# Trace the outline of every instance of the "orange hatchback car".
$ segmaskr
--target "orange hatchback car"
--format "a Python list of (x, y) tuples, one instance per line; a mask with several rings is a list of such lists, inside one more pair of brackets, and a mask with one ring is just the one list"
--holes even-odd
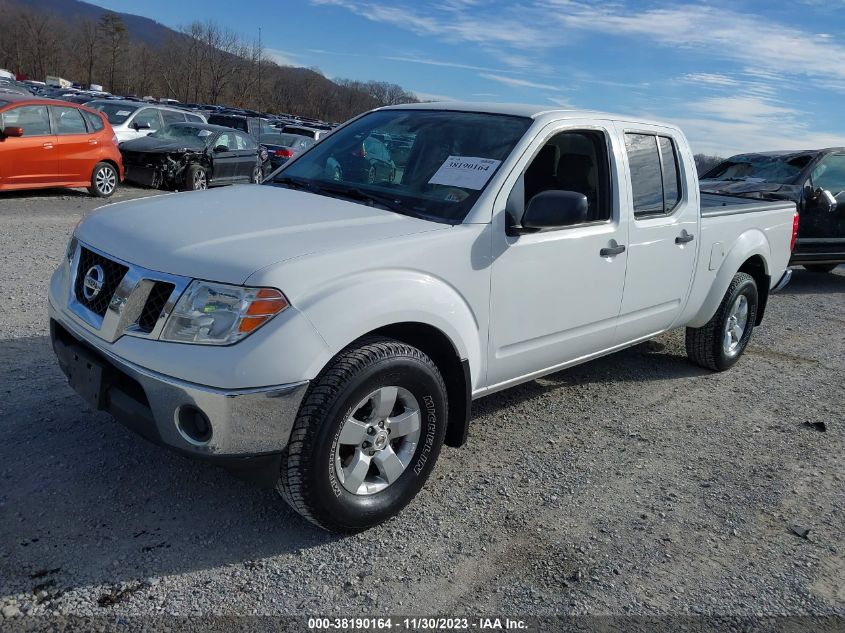
[(108, 197), (113, 194), (124, 173), (116, 136), (105, 116), (100, 112), (71, 103), (61, 101), (6, 94), (0, 94), (0, 191), (56, 187), (87, 187), (91, 194), (98, 197)]

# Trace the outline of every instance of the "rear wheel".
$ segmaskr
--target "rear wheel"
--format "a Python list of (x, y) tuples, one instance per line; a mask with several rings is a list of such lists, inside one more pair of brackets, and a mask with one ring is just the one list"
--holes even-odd
[(686, 348), (688, 356), (695, 363), (712, 370), (723, 371), (734, 365), (745, 350), (752, 333), (756, 318), (758, 299), (757, 285), (753, 277), (745, 273), (736, 273), (717, 311), (707, 324), (699, 328), (686, 328)]
[(92, 180), (88, 190), (91, 195), (104, 198), (109, 197), (113, 194), (117, 186), (118, 180), (118, 174), (116, 169), (112, 164), (104, 162), (100, 162), (95, 167), (92, 173)]
[(341, 352), (313, 382), (298, 414), (283, 460), (277, 490), (298, 513), (320, 527), (332, 531), (354, 532), (377, 525), (398, 513), (420, 490), (436, 462), (445, 434), (447, 419), (447, 401), (445, 385), (438, 369), (426, 355), (416, 348), (390, 338), (367, 338)]
[(204, 190), (208, 188), (208, 176), (207, 171), (202, 165), (191, 165), (186, 173), (186, 190)]
[(826, 273), (830, 272), (836, 268), (839, 264), (806, 264), (802, 266), (808, 271), (816, 273)]

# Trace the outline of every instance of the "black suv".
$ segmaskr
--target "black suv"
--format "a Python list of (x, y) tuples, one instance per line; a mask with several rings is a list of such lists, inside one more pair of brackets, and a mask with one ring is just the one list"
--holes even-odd
[(208, 117), (208, 124), (233, 128), (245, 132), (257, 140), (262, 133), (268, 133), (272, 128), (268, 119), (261, 117), (243, 114), (229, 113), (218, 113)]

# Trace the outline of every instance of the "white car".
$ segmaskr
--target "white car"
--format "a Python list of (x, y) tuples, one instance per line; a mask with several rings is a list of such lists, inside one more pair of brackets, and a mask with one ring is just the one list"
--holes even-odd
[[(789, 281), (788, 260), (798, 224), (794, 204), (700, 195), (693, 158), (682, 131), (670, 125), (590, 112), (478, 104), (415, 104), (375, 110), (350, 122), (282, 167), (269, 183), (123, 202), (90, 214), (78, 225), (49, 287), (49, 311), (54, 349), (72, 387), (95, 409), (105, 410), (144, 436), (183, 453), (238, 466), (253, 464), (304, 517), (329, 530), (356, 531), (387, 520), (411, 501), (433, 469), (442, 444), (460, 446), (466, 441), (472, 400), (635, 344), (673, 328), (686, 327), (687, 352), (693, 362), (716, 371), (734, 366), (763, 317), (769, 294)], [(371, 179), (368, 169), (345, 169), (341, 177), (328, 168), (333, 158), (353, 156), (365, 166), (360, 140), (381, 133), (405, 139), (413, 145), (394, 173)]]
[(107, 117), (120, 143), (130, 140), (143, 137), (173, 123), (207, 123), (206, 118), (202, 115), (179, 108), (169, 107), (161, 104), (126, 100), (108, 100), (104, 99), (87, 102), (86, 106), (103, 112)]

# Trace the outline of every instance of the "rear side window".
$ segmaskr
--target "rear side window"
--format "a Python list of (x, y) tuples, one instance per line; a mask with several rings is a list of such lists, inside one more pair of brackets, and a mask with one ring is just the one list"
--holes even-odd
[(56, 123), (56, 134), (60, 135), (87, 134), (87, 128), (80, 110), (70, 107), (66, 107), (52, 106)]
[(682, 197), (677, 153), (674, 142), (668, 137), (636, 133), (626, 133), (625, 138), (631, 177), (631, 184), (635, 217), (669, 214), (675, 209)]
[(34, 136), (51, 135), (50, 121), (47, 106), (43, 105), (31, 105), (29, 106), (22, 106), (5, 111), (2, 116), (2, 121), (3, 127), (21, 127), (23, 130), (23, 136)]
[(158, 109), (151, 108), (147, 108), (142, 110), (136, 115), (132, 121), (132, 125), (139, 125), (148, 124), (150, 130), (155, 131), (161, 127), (161, 121)]
[(185, 115), (188, 122), (203, 123), (204, 123), (204, 119), (202, 117), (188, 113), (185, 114)]
[(164, 120), (165, 126), (173, 123), (181, 123), (185, 122), (185, 116), (183, 113), (174, 111), (166, 110), (162, 110), (161, 114), (162, 114)]
[(88, 124), (90, 130), (94, 132), (98, 132), (104, 129), (104, 124), (100, 116), (94, 114), (86, 111), (80, 111)]

